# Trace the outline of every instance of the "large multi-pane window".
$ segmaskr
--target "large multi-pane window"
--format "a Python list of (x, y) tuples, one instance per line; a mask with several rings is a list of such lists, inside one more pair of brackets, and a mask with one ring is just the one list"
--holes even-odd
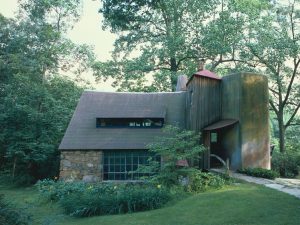
[(113, 127), (120, 128), (160, 128), (162, 127), (164, 123), (164, 119), (162, 118), (97, 118), (96, 121), (96, 127), (99, 128), (115, 128)]
[(122, 150), (124, 151), (116, 151), (108, 150), (104, 152), (104, 176), (104, 180), (136, 180), (144, 176), (149, 176), (149, 174), (144, 173), (140, 173), (136, 171), (140, 165), (149, 165), (148, 159), (153, 155), (145, 150), (128, 151)]

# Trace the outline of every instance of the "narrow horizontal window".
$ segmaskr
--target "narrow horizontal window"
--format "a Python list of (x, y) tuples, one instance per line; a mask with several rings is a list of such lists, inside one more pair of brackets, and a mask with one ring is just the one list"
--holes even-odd
[(96, 127), (99, 128), (111, 127), (124, 128), (161, 128), (164, 124), (164, 118), (97, 118), (96, 121)]

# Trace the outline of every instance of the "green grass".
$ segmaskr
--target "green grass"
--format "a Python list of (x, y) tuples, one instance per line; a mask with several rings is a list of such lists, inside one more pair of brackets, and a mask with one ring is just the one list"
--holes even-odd
[(63, 215), (62, 211), (56, 203), (48, 203), (38, 197), (36, 189), (32, 187), (28, 188), (13, 188), (9, 186), (0, 185), (0, 193), (5, 194), (6, 198), (14, 202), (33, 215), (34, 220), (33, 224), (64, 225), (144, 225), (183, 225), (190, 225), (194, 224), (209, 225), (269, 225), (288, 225), (299, 224), (300, 218), (300, 200), (292, 196), (261, 186), (245, 183), (239, 184), (214, 191), (210, 191), (189, 197), (183, 200), (170, 204), (166, 207), (161, 209), (150, 211), (123, 215), (105, 216), (95, 217), (80, 219)]

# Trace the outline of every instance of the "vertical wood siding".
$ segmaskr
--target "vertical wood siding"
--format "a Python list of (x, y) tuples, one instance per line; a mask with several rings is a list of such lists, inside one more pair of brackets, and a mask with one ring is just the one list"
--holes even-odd
[(217, 80), (204, 77), (200, 77), (194, 76), (188, 85), (187, 90), (187, 99), (186, 103), (187, 115), (187, 119), (186, 124), (188, 129), (193, 130), (199, 132), (205, 127), (217, 121), (221, 118), (221, 111), (220, 80)]

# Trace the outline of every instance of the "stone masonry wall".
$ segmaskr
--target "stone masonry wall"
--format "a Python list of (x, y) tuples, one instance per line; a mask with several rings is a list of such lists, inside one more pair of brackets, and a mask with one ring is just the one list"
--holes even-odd
[(61, 151), (60, 166), (60, 179), (63, 180), (70, 181), (81, 180), (87, 182), (92, 182), (101, 181), (103, 177), (102, 174), (102, 163), (103, 151), (91, 151), (83, 150), (85, 151), (76, 150), (74, 151)]

